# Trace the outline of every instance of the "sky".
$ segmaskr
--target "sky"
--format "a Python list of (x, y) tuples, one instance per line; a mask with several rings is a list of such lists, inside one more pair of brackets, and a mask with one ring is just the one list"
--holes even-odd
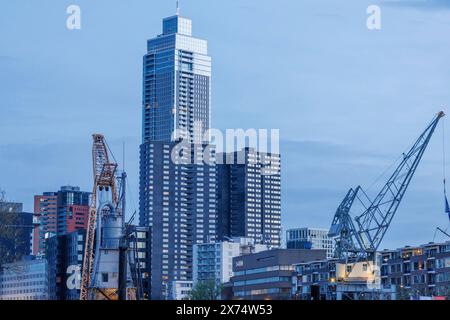
[[(373, 198), (388, 176), (378, 178), (418, 136), (438, 111), (450, 107), (450, 0), (277, 0), (181, 0), (181, 15), (192, 18), (194, 36), (209, 40), (209, 54), (213, 57), (212, 118), (214, 129), (243, 128), (280, 129), (282, 162), (282, 229), (307, 226), (329, 228), (336, 209), (350, 187), (361, 185)], [(117, 158), (122, 160), (122, 146), (125, 142), (125, 164), (130, 183), (129, 208), (138, 210), (138, 151), (141, 140), (141, 104), (142, 58), (146, 50), (146, 40), (161, 33), (162, 18), (175, 14), (175, 1), (161, 0), (20, 0), (2, 1), (0, 15), (0, 188), (6, 191), (9, 200), (23, 202), (26, 210), (33, 211), (33, 195), (56, 190), (63, 185), (77, 185), (88, 191), (92, 190), (91, 137), (92, 133), (103, 133)], [(427, 150), (380, 249), (433, 242), (435, 227), (448, 227), (448, 217), (444, 214), (443, 169), (450, 173), (449, 163), (443, 160), (443, 149), (449, 154), (450, 130), (440, 124)], [(66, 29), (66, 7), (75, 3), (81, 7), (81, 30)], [(381, 10), (381, 30), (367, 30), (368, 5), (378, 5)]]

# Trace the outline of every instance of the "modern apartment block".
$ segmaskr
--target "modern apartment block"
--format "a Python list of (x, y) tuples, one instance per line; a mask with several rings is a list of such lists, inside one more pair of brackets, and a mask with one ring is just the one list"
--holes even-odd
[[(179, 142), (164, 142), (150, 141), (141, 145), (140, 164), (140, 225), (151, 227), (151, 281), (152, 299), (167, 299), (168, 285), (173, 281), (192, 281), (192, 250), (194, 244), (212, 241), (216, 240), (216, 169), (215, 165), (202, 164), (196, 157), (206, 149), (207, 145), (198, 145), (190, 144), (191, 150), (184, 152), (182, 157), (174, 162), (171, 157), (173, 150), (179, 146)], [(214, 159), (214, 149), (209, 154)]]
[(35, 228), (34, 232), (33, 249), (33, 255), (45, 253), (45, 238), (47, 233), (62, 235), (80, 230), (85, 230), (86, 228), (90, 202), (90, 192), (80, 191), (80, 187), (64, 186), (57, 192), (46, 192), (41, 195), (34, 196), (34, 213), (39, 221), (39, 226)]
[(401, 289), (402, 293), (413, 297), (422, 296), (446, 296), (450, 298), (450, 241), (443, 243), (431, 243), (415, 247), (406, 247), (395, 250), (385, 250), (380, 252), (381, 256), (381, 285), (385, 288), (392, 286), (396, 286)]
[(47, 234), (45, 256), (48, 262), (49, 280), (49, 300), (78, 300), (80, 296), (80, 292), (78, 283), (80, 279), (78, 275), (81, 275), (84, 253), (85, 238), (86, 230), (80, 230), (63, 235), (59, 235)]
[(254, 239), (248, 238), (234, 238), (226, 241), (198, 244), (194, 245), (193, 254), (193, 282), (195, 286), (198, 282), (213, 281), (218, 285), (227, 283), (233, 275), (233, 258), (248, 254), (257, 253), (263, 251), (269, 250), (269, 245), (255, 244)]
[(12, 263), (21, 260), (23, 256), (31, 255), (33, 222), (33, 214), (23, 212), (23, 205), (20, 203), (0, 202), (0, 225), (1, 229), (0, 236), (0, 266), (5, 263)]
[(173, 134), (177, 131), (177, 138), (182, 138), (193, 143), (204, 143), (203, 134), (210, 126), (211, 74), (211, 59), (208, 55), (207, 41), (192, 37), (192, 20), (178, 15), (163, 19), (163, 33), (155, 38), (148, 40), (147, 47), (147, 53), (143, 58), (143, 142), (150, 141), (162, 141), (169, 142), (175, 140)]
[(296, 275), (293, 288), (293, 294), (297, 299), (314, 300), (371, 300), (418, 299), (425, 296), (430, 298), (438, 296), (450, 297), (450, 242), (442, 243), (432, 243), (415, 247), (406, 247), (394, 250), (385, 250), (377, 253), (376, 266), (369, 262), (347, 263), (334, 259), (301, 263), (296, 266)]
[(245, 148), (237, 152), (222, 154), (217, 153), (217, 159), (220, 159), (222, 164), (218, 164), (218, 197), (218, 238), (223, 240), (227, 237), (242, 237), (255, 239), (255, 243), (279, 247), (281, 242), (281, 156), (277, 154), (259, 152), (252, 148)]
[(27, 257), (20, 261), (3, 265), (1, 274), (0, 275), (0, 300), (48, 300), (48, 267), (46, 259), (36, 259), (33, 257)]
[(268, 251), (237, 257), (233, 259), (233, 269), (234, 275), (231, 279), (234, 299), (255, 300), (290, 300), (293, 298), (292, 293), (292, 281), (295, 274), (295, 264), (311, 261), (324, 260), (326, 256), (326, 250), (294, 249), (274, 249)]
[(328, 230), (323, 229), (311, 228), (299, 228), (297, 229), (293, 229), (287, 230), (286, 235), (286, 245), (288, 249), (323, 249), (327, 251), (327, 258), (329, 259), (333, 258), (334, 254), (334, 240), (328, 236)]

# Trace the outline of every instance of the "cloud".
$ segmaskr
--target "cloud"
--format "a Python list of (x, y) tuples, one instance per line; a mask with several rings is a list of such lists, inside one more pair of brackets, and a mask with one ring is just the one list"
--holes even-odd
[(420, 9), (447, 10), (445, 9), (450, 10), (450, 0), (386, 0), (381, 2), (383, 3), (381, 4), (385, 4), (398, 7), (408, 7)]

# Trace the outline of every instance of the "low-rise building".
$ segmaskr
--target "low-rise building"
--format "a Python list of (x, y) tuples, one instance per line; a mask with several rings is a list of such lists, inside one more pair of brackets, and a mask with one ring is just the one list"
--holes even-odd
[(266, 300), (270, 299), (277, 300), (290, 300), (293, 298), (292, 293), (292, 280), (295, 275), (295, 265), (304, 262), (322, 260), (326, 259), (326, 250), (294, 249), (275, 249), (238, 257), (233, 259), (233, 269), (234, 275), (231, 279), (234, 299), (257, 300)]
[(46, 259), (36, 259), (35, 257), (29, 256), (18, 262), (3, 265), (1, 274), (0, 275), (0, 300), (48, 300), (49, 297), (48, 292), (48, 265)]
[(173, 281), (169, 283), (168, 288), (168, 296), (169, 300), (188, 300), (193, 287), (193, 282), (191, 281)]
[(244, 255), (269, 250), (269, 245), (255, 244), (255, 240), (251, 238), (234, 238), (227, 241), (212, 243), (198, 244), (194, 245), (193, 254), (193, 282), (195, 286), (198, 282), (214, 280), (217, 286), (228, 282), (233, 275), (233, 258)]
[(413, 247), (406, 247), (394, 250), (384, 250), (376, 254), (375, 264), (367, 261), (351, 262), (345, 262), (334, 259), (296, 264), (296, 275), (293, 281), (293, 294), (296, 299), (317, 300), (321, 299), (325, 300), (374, 300), (417, 299), (425, 297), (443, 297), (450, 298), (450, 241), (443, 243), (434, 243)]
[(398, 291), (404, 295), (416, 298), (423, 296), (443, 296), (450, 297), (450, 241), (443, 243), (431, 243), (415, 247), (411, 247), (407, 246), (396, 250), (387, 250), (381, 251), (381, 285), (384, 287), (396, 286)]

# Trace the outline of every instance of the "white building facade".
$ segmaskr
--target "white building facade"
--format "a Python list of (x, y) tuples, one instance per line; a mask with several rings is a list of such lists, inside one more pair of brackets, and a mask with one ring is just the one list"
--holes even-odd
[(269, 250), (271, 246), (260, 244), (255, 244), (255, 240), (251, 238), (234, 238), (227, 241), (222, 241), (222, 242), (198, 244), (194, 245), (193, 254), (193, 284), (203, 281), (207, 281), (214, 280), (217, 285), (227, 283), (233, 275), (233, 258), (244, 255)]
[(324, 229), (314, 228), (299, 228), (297, 229), (291, 229), (287, 230), (286, 237), (286, 245), (288, 249), (323, 249), (327, 251), (327, 258), (329, 259), (333, 258), (334, 252), (334, 240), (328, 236), (328, 230)]

